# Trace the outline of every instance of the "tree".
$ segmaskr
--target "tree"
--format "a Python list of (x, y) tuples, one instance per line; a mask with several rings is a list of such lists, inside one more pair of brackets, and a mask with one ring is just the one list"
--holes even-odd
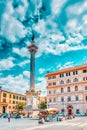
[(19, 112), (23, 110), (25, 108), (26, 104), (24, 103), (18, 103), (15, 107), (15, 109)]
[(47, 107), (47, 102), (42, 102), (39, 104), (39, 108), (42, 109), (46, 109)]

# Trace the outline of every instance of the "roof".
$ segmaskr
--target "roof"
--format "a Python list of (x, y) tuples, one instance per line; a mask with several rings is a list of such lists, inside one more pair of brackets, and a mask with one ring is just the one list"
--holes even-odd
[(56, 75), (62, 73), (66, 73), (66, 72), (78, 70), (87, 68), (87, 64), (82, 64), (84, 65), (72, 67), (63, 69), (56, 71), (47, 73), (46, 76), (47, 77)]
[(25, 96), (26, 96), (26, 95), (13, 92), (5, 90), (2, 89), (3, 92), (5, 92), (18, 95)]

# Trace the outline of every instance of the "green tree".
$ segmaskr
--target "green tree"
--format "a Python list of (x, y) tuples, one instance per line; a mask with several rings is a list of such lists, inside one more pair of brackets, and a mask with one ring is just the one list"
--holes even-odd
[(19, 112), (21, 112), (26, 106), (26, 104), (24, 103), (18, 103), (15, 107), (15, 109)]
[(39, 108), (42, 109), (46, 109), (47, 107), (47, 102), (42, 102), (39, 104)]

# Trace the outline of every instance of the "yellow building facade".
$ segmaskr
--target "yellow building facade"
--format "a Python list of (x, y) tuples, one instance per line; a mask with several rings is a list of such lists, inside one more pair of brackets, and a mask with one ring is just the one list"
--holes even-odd
[(14, 112), (15, 110), (15, 106), (20, 103), (26, 103), (26, 96), (24, 95), (11, 92), (3, 90), (1, 90), (0, 95), (0, 113), (5, 113)]

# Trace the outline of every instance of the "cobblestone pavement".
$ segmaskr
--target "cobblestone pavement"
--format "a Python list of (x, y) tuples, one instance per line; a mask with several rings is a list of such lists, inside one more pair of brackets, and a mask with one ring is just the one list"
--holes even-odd
[(60, 122), (56, 122), (49, 124), (38, 126), (33, 127), (26, 129), (23, 130), (87, 130), (87, 117), (79, 117), (81, 118), (76, 118), (71, 120), (67, 120)]
[(8, 119), (0, 119), (0, 130), (87, 130), (87, 117), (79, 117), (81, 118), (76, 118), (71, 120), (67, 120), (60, 122), (54, 122), (46, 123), (43, 125), (39, 125), (37, 120), (31, 120), (27, 118), (19, 119), (11, 119), (11, 120), (10, 124), (7, 120)]
[(19, 119), (11, 119), (11, 120), (9, 123), (6, 117), (5, 119), (0, 118), (0, 130), (23, 130), (23, 129), (32, 127), (38, 125), (38, 121), (36, 120), (31, 120), (27, 118)]

